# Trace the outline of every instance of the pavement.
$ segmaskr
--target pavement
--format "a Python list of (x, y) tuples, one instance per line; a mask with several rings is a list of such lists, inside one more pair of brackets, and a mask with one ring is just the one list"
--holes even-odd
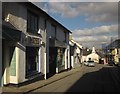
[(83, 67), (79, 67), (66, 71), (56, 74), (49, 78), (45, 80), (40, 80), (30, 84), (18, 87), (8, 86), (3, 87), (2, 90), (3, 94), (10, 92), (15, 93), (23, 94), (28, 93), (35, 90), (43, 87), (50, 84), (65, 78), (66, 77), (67, 77), (77, 72), (81, 71)]

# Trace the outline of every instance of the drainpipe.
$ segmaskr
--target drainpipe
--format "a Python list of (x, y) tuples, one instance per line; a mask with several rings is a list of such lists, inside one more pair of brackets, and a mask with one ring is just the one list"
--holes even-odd
[(70, 69), (70, 46), (68, 46), (68, 54), (67, 52), (68, 58), (67, 57), (68, 62), (68, 69)]
[(39, 47), (38, 56), (38, 71), (41, 72), (41, 47)]
[[(3, 81), (2, 76), (3, 72), (2, 74), (3, 71), (2, 68), (3, 70), (2, 61), (2, 53), (0, 53), (0, 87), (4, 86), (3, 85)], [(0, 52), (2, 52), (2, 39), (0, 39)], [(0, 91), (1, 91), (1, 90), (0, 89)]]
[(44, 78), (46, 81), (47, 77), (47, 66), (46, 57), (46, 53), (44, 53), (44, 62), (45, 60), (44, 67)]
[(68, 67), (67, 55), (67, 47), (65, 50), (65, 69), (69, 68)]
[[(0, 29), (0, 94), (1, 94), (2, 90), (1, 88), (3, 85), (3, 81), (2, 77), (3, 73), (1, 72), (3, 72), (2, 68), (3, 70), (2, 62), (3, 64), (2, 59), (2, 31), (1, 33), (2, 29), (1, 27)], [(2, 3), (0, 0), (0, 13), (2, 14)], [(0, 19), (2, 19), (2, 15), (1, 15), (0, 14)], [(2, 20), (0, 20), (0, 23), (2, 23)], [(1, 26), (2, 28), (2, 24), (0, 24)]]

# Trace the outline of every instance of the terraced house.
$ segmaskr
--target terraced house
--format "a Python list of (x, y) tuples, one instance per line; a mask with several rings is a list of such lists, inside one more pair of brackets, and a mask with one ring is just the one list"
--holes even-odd
[(116, 64), (120, 63), (120, 39), (119, 38), (115, 40), (108, 45), (105, 50), (106, 50), (107, 56), (106, 54), (107, 62), (111, 64), (112, 63)]
[(71, 32), (66, 28), (50, 16), (45, 12), (31, 2), (23, 2), (25, 3), (19, 2), (5, 2), (3, 3), (2, 4), (2, 51), (2, 56), (3, 70), (2, 68), (3, 74), (3, 83), (4, 85), (9, 84), (19, 84), (33, 79), (37, 77), (37, 78), (41, 79), (43, 76), (46, 80), (48, 75), (49, 74), (54, 74), (67, 69), (70, 68), (69, 56), (69, 35)]

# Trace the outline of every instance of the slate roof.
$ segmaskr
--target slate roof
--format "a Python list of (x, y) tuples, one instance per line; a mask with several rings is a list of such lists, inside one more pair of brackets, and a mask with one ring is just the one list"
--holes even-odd
[(100, 52), (95, 52), (102, 58), (106, 57), (105, 56), (104, 54)]
[(118, 39), (114, 41), (105, 48), (109, 49), (116, 48), (120, 48), (120, 39)]
[(87, 49), (83, 49), (83, 56), (86, 56), (92, 53), (92, 50), (87, 51)]

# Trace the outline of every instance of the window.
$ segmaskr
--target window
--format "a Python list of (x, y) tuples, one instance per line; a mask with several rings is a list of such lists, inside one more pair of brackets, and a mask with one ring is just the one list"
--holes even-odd
[(47, 26), (47, 20), (45, 18), (44, 23), (44, 32)]
[(66, 43), (67, 34), (64, 30), (65, 38), (64, 42), (65, 41)]
[(5, 4), (7, 3), (3, 3), (2, 6), (2, 20), (6, 19), (5, 18), (5, 6), (6, 8)]
[(38, 16), (33, 13), (28, 11), (27, 18), (27, 30), (28, 32), (37, 33), (38, 29)]
[(56, 26), (54, 25), (52, 25), (51, 30), (52, 28), (53, 35), (56, 39)]

